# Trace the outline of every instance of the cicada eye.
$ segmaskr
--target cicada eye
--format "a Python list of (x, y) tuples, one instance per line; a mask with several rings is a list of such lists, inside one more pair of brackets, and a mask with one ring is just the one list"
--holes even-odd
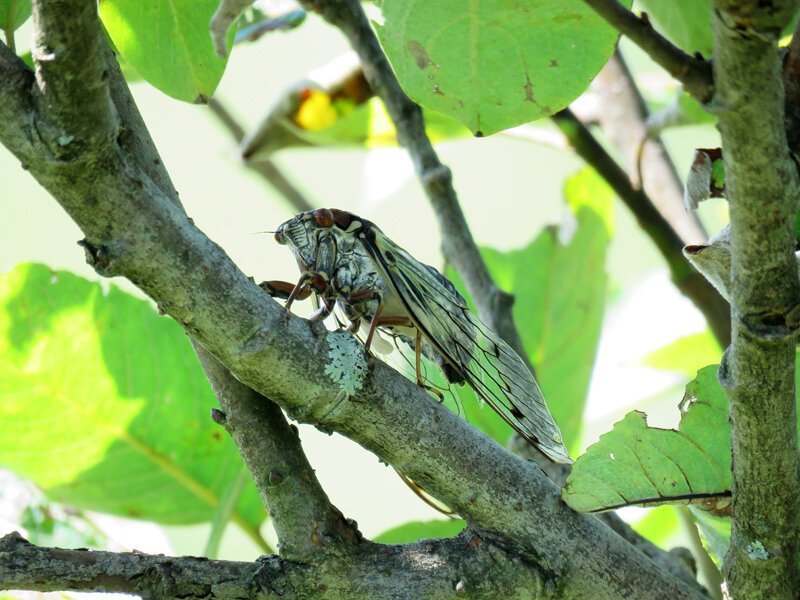
[(318, 226), (325, 228), (331, 227), (334, 223), (334, 218), (331, 210), (322, 208), (314, 211), (314, 219)]
[(274, 236), (275, 241), (280, 244), (284, 245), (286, 241), (284, 234), (283, 234), (281, 229), (275, 231)]

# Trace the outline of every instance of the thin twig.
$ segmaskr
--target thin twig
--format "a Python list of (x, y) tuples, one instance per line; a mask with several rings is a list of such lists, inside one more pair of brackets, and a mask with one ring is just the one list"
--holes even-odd
[(703, 544), (698, 531), (697, 525), (688, 507), (683, 506), (676, 508), (685, 530), (690, 540), (693, 551), (699, 562), (700, 571), (705, 579), (709, 590), (709, 594), (712, 600), (723, 600), (722, 585), (724, 581), (722, 575)]
[(687, 54), (660, 34), (646, 21), (638, 17), (616, 0), (583, 0), (612, 26), (630, 39), (646, 52), (652, 59), (678, 80), (682, 82), (689, 93), (704, 104), (711, 100), (713, 93), (713, 85), (711, 65), (708, 61)]
[(729, 340), (729, 320), (726, 312), (720, 311), (719, 304), (722, 300), (717, 291), (684, 258), (682, 252), (683, 243), (681, 239), (655, 207), (644, 190), (633, 187), (627, 174), (605, 150), (586, 127), (568, 108), (554, 115), (553, 120), (564, 133), (579, 155), (602, 176), (631, 211), (642, 229), (650, 238), (666, 261), (675, 286), (696, 305), (706, 317), (712, 330), (724, 348)]
[[(295, 212), (304, 212), (315, 208), (301, 191), (297, 189), (269, 159), (256, 159), (244, 162), (245, 166), (258, 174), (287, 200)], [(208, 105), (212, 112), (226, 128), (237, 144), (243, 139), (245, 131), (218, 98), (210, 98)]]

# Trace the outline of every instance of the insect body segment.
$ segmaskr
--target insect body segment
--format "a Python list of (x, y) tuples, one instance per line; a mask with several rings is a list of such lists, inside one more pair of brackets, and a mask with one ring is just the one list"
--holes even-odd
[[(466, 382), (521, 435), (555, 462), (571, 462), (563, 443), (560, 432), (550, 414), (538, 385), (523, 361), (508, 345), (473, 314), (452, 283), (431, 266), (421, 263), (383, 234), (377, 226), (353, 214), (335, 209), (319, 209), (300, 214), (279, 226), (275, 235), (277, 240), (291, 249), (304, 276), (289, 293), (289, 300), (314, 294), (322, 303), (321, 312), (328, 315), (336, 304), (351, 323), (350, 331), (358, 331), (361, 322), (369, 322), (365, 345), (368, 350), (377, 327), (406, 341), (416, 352), (417, 383), (423, 384), (418, 364), (421, 353), (440, 366), (450, 383)], [(272, 283), (279, 295), (284, 297), (288, 285)]]

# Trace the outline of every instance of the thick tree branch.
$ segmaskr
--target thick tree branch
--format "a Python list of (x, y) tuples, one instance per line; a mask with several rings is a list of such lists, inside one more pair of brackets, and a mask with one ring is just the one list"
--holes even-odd
[(400, 144), (407, 149), (437, 217), (442, 240), (442, 251), (447, 261), (454, 266), (462, 277), (483, 321), (506, 341), (533, 370), (513, 320), (512, 309), (513, 297), (495, 285), (472, 237), (454, 188), (450, 169), (440, 161), (427, 135), (421, 109), (403, 91), (358, 0), (301, 0), (302, 4), (308, 9), (319, 13), (329, 22), (341, 30), (348, 39), (361, 60), (367, 80), (383, 102), (395, 126)]
[[(90, 2), (77, 2), (73, 0), (33, 0), (34, 31), (32, 55), (36, 65), (36, 79), (38, 92), (34, 97), (41, 120), (37, 125), (38, 130), (48, 130), (42, 137), (49, 145), (49, 150), (54, 159), (67, 161), (83, 153), (85, 149), (108, 145), (113, 142), (117, 132), (116, 116), (107, 83), (108, 74), (103, 56), (104, 39), (97, 16), (96, 6)], [(74, 102), (75, 80), (81, 81), (81, 102)], [(81, 44), (75, 44), (73, 40), (81, 40)]]
[(296, 428), (291, 427), (278, 406), (240, 382), (220, 363), (207, 352), (198, 346), (197, 354), (223, 411), (214, 417), (231, 433), (269, 511), (269, 515), (278, 536), (280, 553), (284, 558), (306, 562), (314, 555), (333, 546), (360, 543), (360, 534), (353, 523), (346, 520), (338, 509), (333, 506), (318, 481), (303, 451)]
[(708, 61), (687, 54), (653, 29), (650, 23), (638, 17), (616, 0), (583, 0), (612, 26), (630, 39), (646, 52), (650, 57), (676, 79), (682, 82), (687, 91), (704, 105), (711, 100), (713, 93), (713, 85), (711, 65)]
[(186, 600), (232, 600), (314, 598), (439, 598), (455, 596), (459, 589), (470, 598), (524, 597), (538, 599), (556, 598), (553, 590), (548, 588), (545, 575), (499, 549), (488, 545), (476, 546), (466, 531), (462, 536), (447, 540), (430, 540), (402, 546), (362, 545), (354, 558), (332, 555), (312, 565), (270, 555), (248, 563), (197, 558), (36, 547), (13, 532), (0, 540), (0, 589), (21, 589), (41, 591), (97, 591), (136, 594), (147, 600), (178, 598)]
[[(295, 212), (304, 212), (315, 208), (303, 194), (285, 176), (269, 158), (246, 160), (244, 165), (259, 175), (286, 199)], [(221, 102), (215, 98), (211, 98), (208, 103), (208, 107), (229, 132), (237, 144), (244, 138), (245, 131)]]
[(579, 121), (568, 108), (554, 115), (553, 119), (582, 158), (603, 177), (631, 211), (642, 229), (654, 243), (667, 263), (673, 281), (677, 288), (695, 304), (707, 318), (714, 334), (723, 343), (730, 338), (727, 320), (722, 316), (729, 314), (720, 310), (719, 303), (724, 301), (710, 283), (685, 260), (682, 253), (683, 241), (654, 206), (644, 190), (634, 188), (625, 172), (603, 148), (583, 123)]
[(727, 363), (723, 364), (719, 375), (731, 398), (733, 433), (733, 532), (725, 570), (730, 595), (736, 598), (796, 598), (800, 578), (797, 571), (798, 533), (798, 461), (795, 386), (795, 350), (800, 289), (794, 252), (795, 240), (794, 227), (800, 189), (796, 167), (790, 157), (785, 130), (781, 59), (777, 43), (779, 32), (797, 8), (797, 2), (761, 1), (716, 2), (714, 16), (716, 103), (720, 108), (719, 123), (725, 156), (726, 190), (730, 205), (732, 245), (732, 346)]

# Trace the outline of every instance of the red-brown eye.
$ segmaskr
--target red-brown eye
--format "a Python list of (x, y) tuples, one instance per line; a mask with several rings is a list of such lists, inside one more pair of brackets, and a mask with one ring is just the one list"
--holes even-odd
[(331, 227), (334, 223), (334, 218), (332, 213), (329, 209), (325, 209), (321, 208), (314, 211), (314, 218), (316, 223), (321, 227), (327, 228)]
[(353, 215), (350, 213), (342, 210), (336, 209), (332, 209), (331, 212), (334, 219), (339, 228), (346, 230), (348, 229), (353, 219)]
[(279, 230), (274, 233), (274, 238), (276, 242), (283, 245), (285, 243), (285, 239), (283, 233)]

